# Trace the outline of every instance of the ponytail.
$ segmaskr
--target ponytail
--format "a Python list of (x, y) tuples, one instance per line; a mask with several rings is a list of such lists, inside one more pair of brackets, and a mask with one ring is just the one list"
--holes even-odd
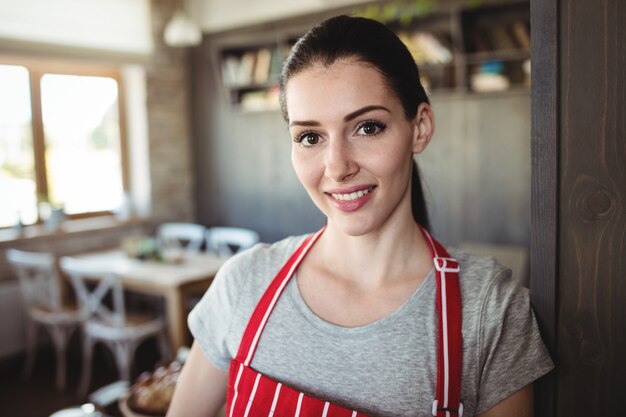
[(429, 221), (425, 199), (419, 173), (419, 169), (416, 161), (413, 160), (412, 168), (411, 193), (411, 204), (413, 217), (415, 221), (427, 230), (430, 230), (430, 226)]

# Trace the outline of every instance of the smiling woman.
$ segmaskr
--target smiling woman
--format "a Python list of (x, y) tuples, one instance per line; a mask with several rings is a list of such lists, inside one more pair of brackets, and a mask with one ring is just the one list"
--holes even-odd
[(281, 78), (281, 107), (292, 138), (292, 162), (298, 178), (327, 220), (325, 228), (311, 235), (291, 237), (271, 245), (258, 245), (230, 259), (188, 319), (195, 341), (176, 390), (168, 416), (211, 416), (225, 400), (229, 416), (277, 415), (314, 416), (420, 416), (455, 417), (466, 415), (522, 417), (532, 414), (532, 382), (554, 367), (539, 335), (526, 290), (511, 278), (510, 271), (492, 259), (444, 249), (427, 231), (427, 218), (414, 156), (423, 152), (434, 134), (434, 115), (421, 85), (417, 66), (400, 40), (382, 24), (368, 19), (341, 16), (322, 22), (299, 40), (285, 63)]

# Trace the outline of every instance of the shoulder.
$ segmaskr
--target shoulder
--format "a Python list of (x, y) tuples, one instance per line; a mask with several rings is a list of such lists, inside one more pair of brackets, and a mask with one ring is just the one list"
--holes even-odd
[(212, 363), (221, 369), (228, 369), (228, 364), (236, 352), (241, 335), (256, 304), (273, 278), (285, 262), (307, 236), (292, 236), (272, 244), (261, 243), (239, 253), (228, 259), (219, 270), (215, 278), (203, 297), (192, 310), (188, 318), (190, 330)]
[(262, 285), (270, 281), (276, 274), (293, 253), (309, 235), (300, 235), (298, 236), (290, 236), (274, 243), (260, 243), (235, 255), (226, 261), (219, 271), (216, 277), (215, 284), (220, 285), (233, 286), (239, 288), (253, 284)]
[(519, 283), (512, 279), (511, 269), (501, 264), (493, 256), (478, 256), (470, 254), (466, 252), (452, 249), (451, 254), (459, 263), (461, 270), (459, 277), (462, 295), (465, 299), (478, 301), (480, 300), (484, 301), (496, 289), (506, 290), (516, 292), (522, 292), (527, 291)]
[(490, 324), (499, 327), (505, 318), (526, 319), (532, 314), (531, 310), (529, 290), (512, 277), (511, 270), (497, 261), (494, 257), (484, 256), (477, 256), (458, 251), (451, 251), (451, 256), (455, 257), (459, 262), (461, 270), (459, 277), (463, 309), (464, 325), (472, 326), (477, 325), (480, 332), (484, 331), (484, 326)]

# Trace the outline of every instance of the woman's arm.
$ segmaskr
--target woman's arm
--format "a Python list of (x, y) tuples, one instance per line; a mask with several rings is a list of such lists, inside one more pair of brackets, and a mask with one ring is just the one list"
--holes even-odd
[(486, 411), (476, 417), (533, 417), (533, 385), (532, 382)]
[(207, 359), (199, 346), (194, 343), (178, 380), (170, 406), (167, 413), (167, 417), (213, 417), (225, 402), (226, 394), (228, 373), (214, 367)]

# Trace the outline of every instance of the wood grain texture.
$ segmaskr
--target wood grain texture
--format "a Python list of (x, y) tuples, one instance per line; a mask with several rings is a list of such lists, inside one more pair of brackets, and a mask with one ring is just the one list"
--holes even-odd
[(624, 394), (626, 387), (626, 208), (626, 79), (624, 72), (626, 61), (626, 3), (621, 0), (598, 0), (591, 2), (560, 0), (561, 65), (560, 92), (562, 134), (560, 148), (561, 153), (559, 295), (558, 338), (557, 416), (577, 416), (624, 415)]
[[(532, 189), (531, 204), (531, 300), (543, 336), (554, 360), (556, 348), (556, 298), (558, 271), (558, 140), (559, 136), (558, 103), (558, 0), (531, 1), (531, 57), (532, 63), (531, 158), (532, 164), (531, 185)], [(535, 383), (535, 416), (540, 417), (550, 417), (555, 415), (555, 373), (553, 372)]]

